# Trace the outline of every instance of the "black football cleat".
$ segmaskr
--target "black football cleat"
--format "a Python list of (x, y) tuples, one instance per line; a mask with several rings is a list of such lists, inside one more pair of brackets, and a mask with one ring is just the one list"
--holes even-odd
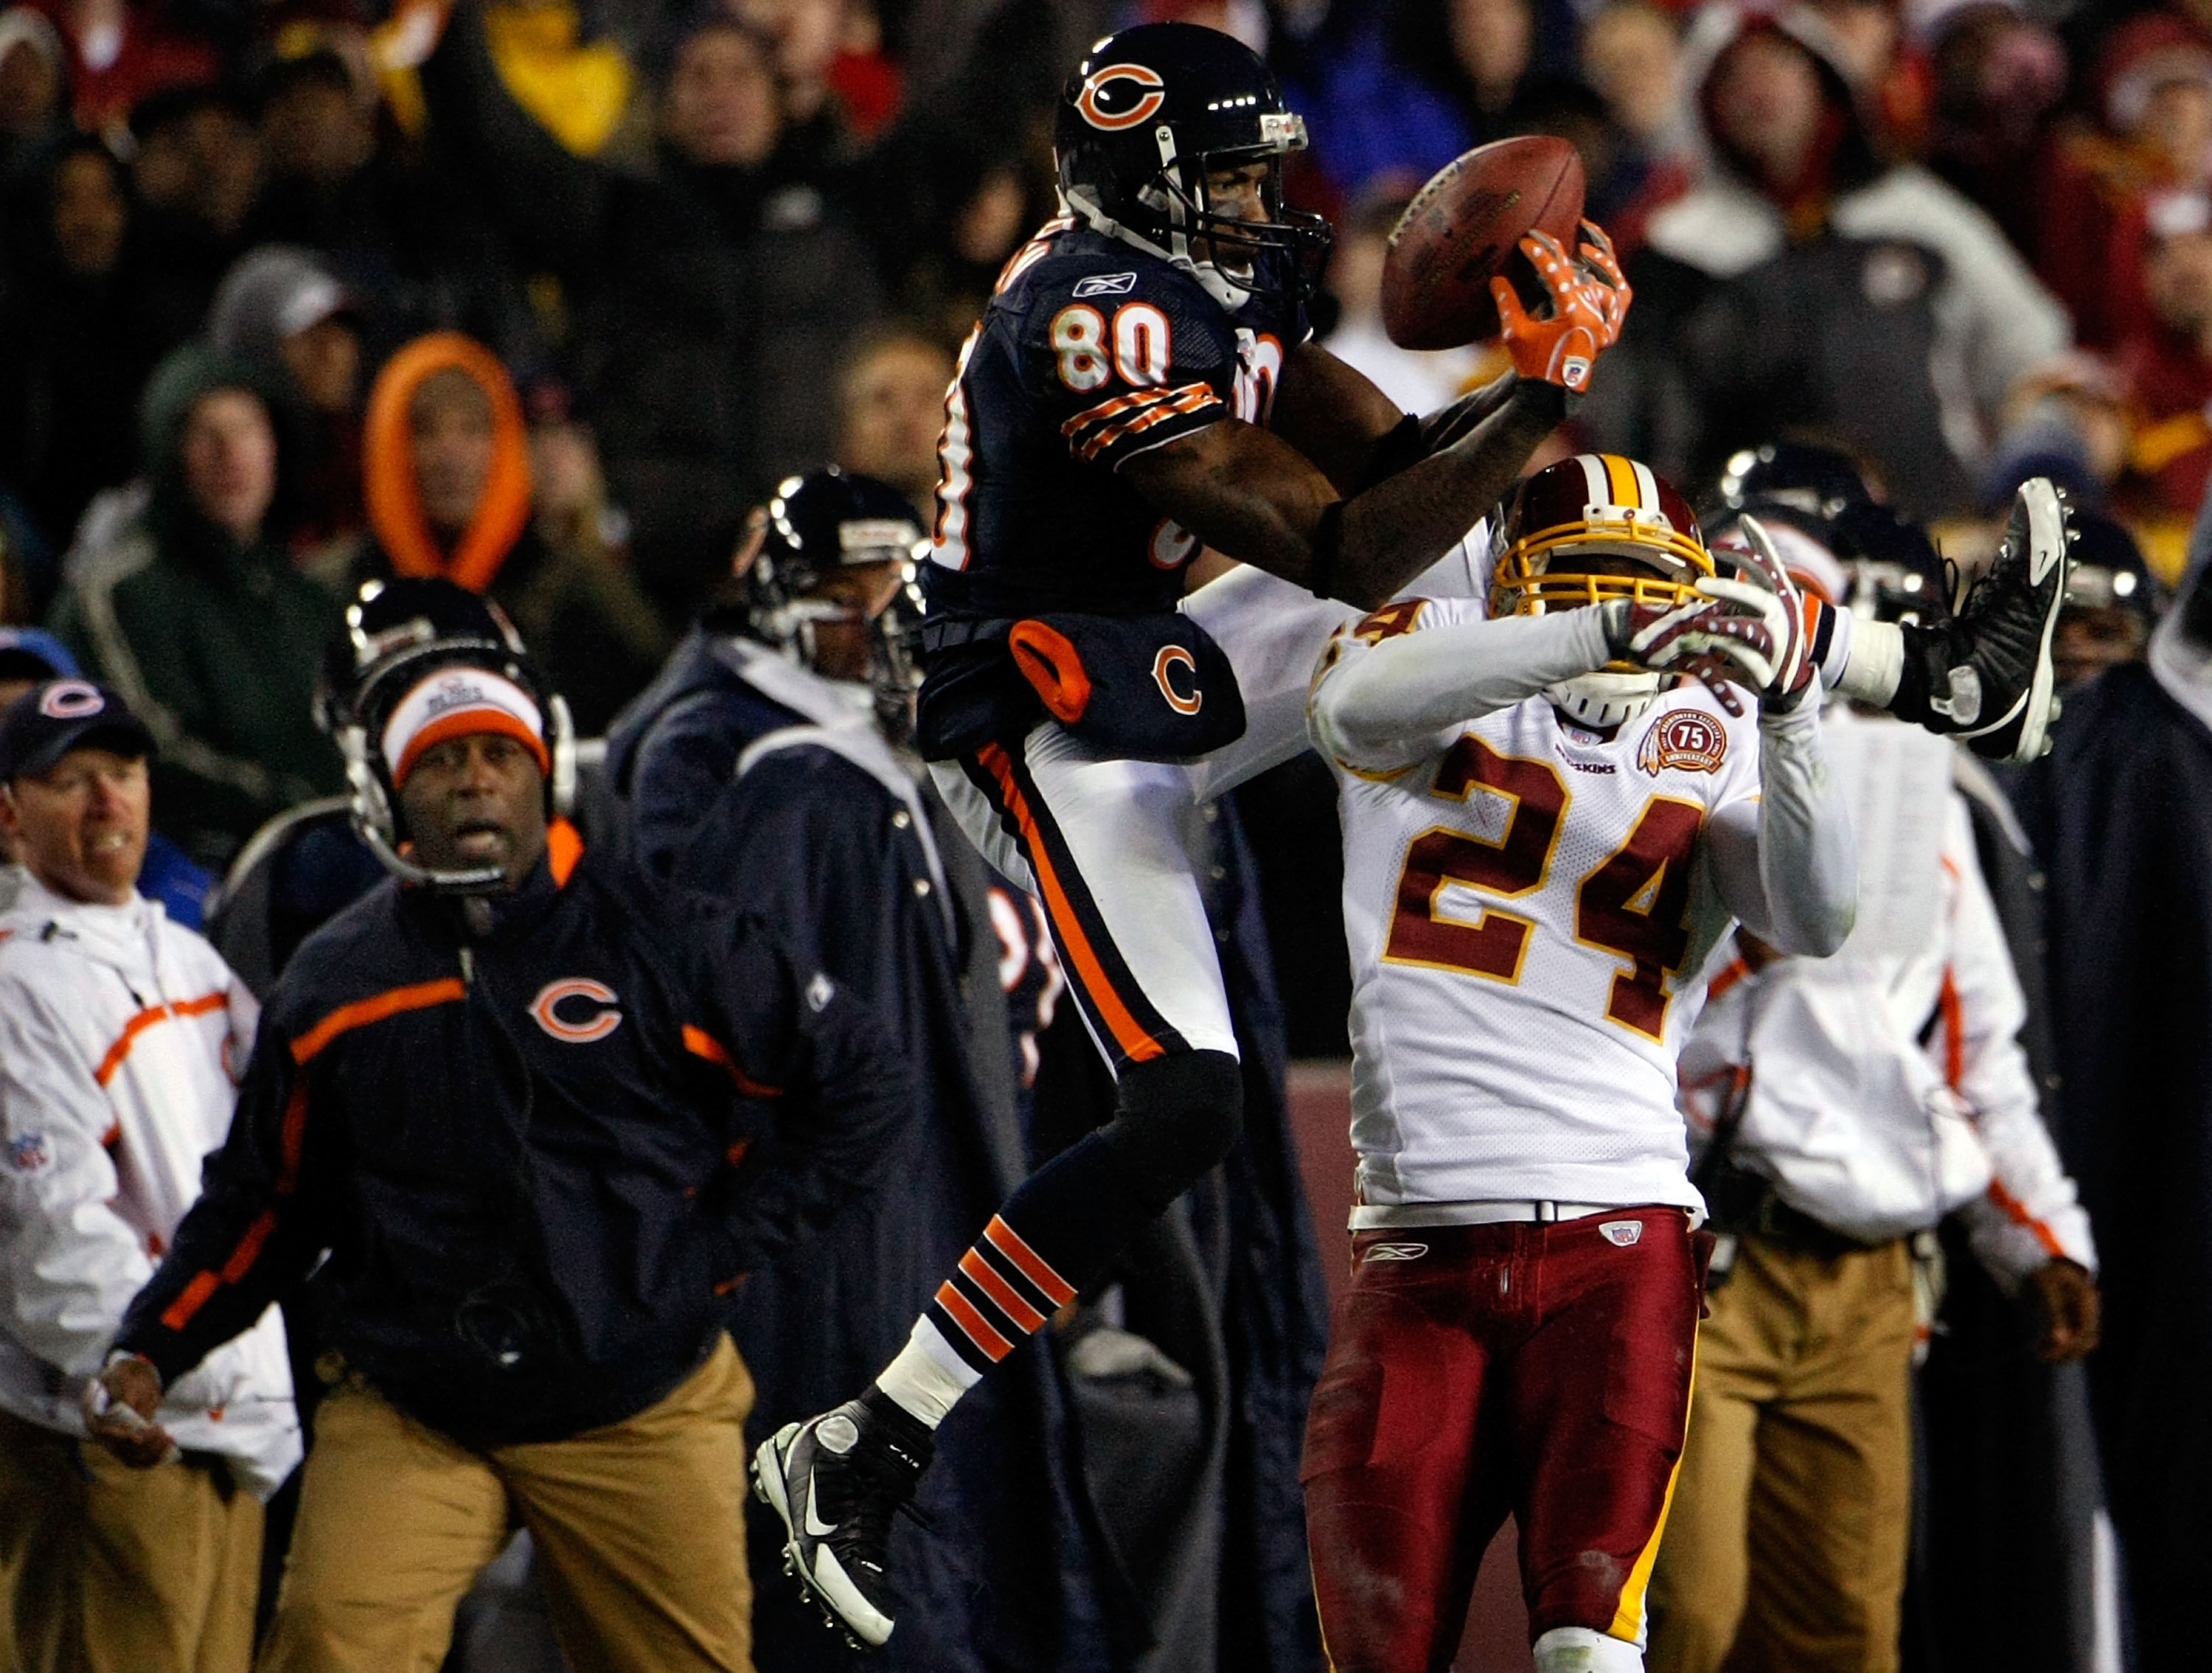
[(2065, 597), (2072, 534), (2063, 496), (2047, 478), (2035, 477), (2017, 489), (2002, 544), (1987, 570), (1972, 583), (1954, 621), (1908, 637), (1923, 663), (1927, 682), (1925, 724), (1931, 729), (1961, 739), (1977, 754), (1995, 760), (2032, 761), (2048, 749), (2048, 728), (2056, 714), (2051, 643)]
[(755, 1494), (777, 1514), (787, 1529), (784, 1566), (855, 1648), (880, 1647), (895, 1629), (884, 1567), (892, 1518), (908, 1509), (917, 1482), (934, 1451), (928, 1428), (882, 1395), (872, 1391), (805, 1423), (787, 1425), (757, 1450), (750, 1469)]

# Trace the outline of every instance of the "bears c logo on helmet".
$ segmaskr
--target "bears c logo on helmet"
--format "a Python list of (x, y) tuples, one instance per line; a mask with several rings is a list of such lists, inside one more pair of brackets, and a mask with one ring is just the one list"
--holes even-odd
[[(623, 1020), (616, 993), (601, 983), (587, 978), (564, 978), (550, 983), (540, 991), (528, 1009), (531, 1017), (544, 1032), (556, 1040), (569, 1043), (589, 1043), (608, 1037)], [(567, 1016), (560, 1014), (566, 1001)]]
[[(1141, 64), (1112, 64), (1097, 70), (1085, 80), (1074, 106), (1090, 125), (1104, 131), (1118, 131), (1135, 126), (1156, 114), (1164, 103), (1164, 81), (1156, 71)], [(1127, 97), (1134, 100), (1127, 110), (1109, 110), (1109, 104), (1118, 104)], [(1115, 88), (1116, 82), (1132, 83), (1134, 93)]]

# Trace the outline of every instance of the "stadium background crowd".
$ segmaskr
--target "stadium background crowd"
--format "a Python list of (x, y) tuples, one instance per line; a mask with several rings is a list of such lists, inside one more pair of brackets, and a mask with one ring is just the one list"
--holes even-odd
[[(503, 605), (588, 738), (604, 733), (710, 601), (754, 508), (786, 477), (833, 459), (928, 503), (952, 356), (1006, 259), (1052, 210), (1050, 119), (1064, 68), (1092, 38), (1129, 21), (1179, 19), (1222, 27), (1267, 52), (1310, 127), (1290, 192), (1339, 228), (1317, 325), (1330, 346), (1415, 412), (1502, 370), (1479, 349), (1419, 356), (1391, 347), (1378, 323), (1382, 238), (1419, 181), (1469, 144), (1525, 131), (1571, 137), (1638, 294), (1626, 335), (1577, 415), (1534, 464), (1594, 446), (1636, 453), (1705, 502), (1740, 450), (1800, 434), (1856, 452), (1889, 499), (1966, 562), (1988, 550), (2016, 484), (2048, 474), (2094, 519), (2098, 563), (2135, 578), (2081, 669), (2141, 654), (2153, 609), (2181, 587), (2212, 457), (2212, 8), (1832, 0), (1772, 12), (1614, 0), (730, 0), (699, 7), (640, 0), (58, 0), (0, 11), (0, 620), (51, 627), (87, 672), (127, 697), (159, 739), (153, 815), (172, 869), (160, 892), (181, 919), (268, 818), (343, 785), (313, 694), (346, 600), (363, 579), (443, 574)], [(1219, 922), (1274, 955), (1255, 984), (1293, 1057), (1342, 1056), (1348, 977), (1330, 893), (1339, 867), (1328, 776), (1308, 760), (1244, 789)], [(2018, 1614), (2011, 1633), (2055, 1667), (2097, 1651), (1970, 1547), (1974, 1516), (1923, 1531), (1906, 1630), (1911, 1664), (1969, 1666), (1936, 1573)], [(1963, 1376), (1929, 1396), (1971, 1431), (2021, 1386)], [(1083, 1108), (1080, 1039), (1046, 1050), (1036, 1102)]]

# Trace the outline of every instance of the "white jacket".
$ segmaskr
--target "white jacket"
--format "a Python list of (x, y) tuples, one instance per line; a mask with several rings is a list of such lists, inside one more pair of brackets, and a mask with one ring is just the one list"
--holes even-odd
[[(1887, 944), (1868, 948), (1857, 935), (1832, 959), (1779, 958), (1754, 973), (1741, 958), (1717, 970), (1679, 1068), (1692, 1153), (1700, 1154), (1730, 1098), (1744, 1098), (1732, 1158), (1769, 1180), (1784, 1202), (1835, 1231), (1872, 1243), (1916, 1232), (1963, 1208), (1975, 1254), (2006, 1289), (2055, 1256), (2096, 1268), (2090, 1226), (2039, 1116), (2035, 1084), (2017, 1037), (2027, 1008), (1978, 860), (1965, 800), (1948, 785), (1948, 745), (1929, 738), (1923, 747), (1936, 751), (1930, 860), (1918, 907), (1891, 911)], [(1903, 726), (1832, 713), (1833, 732)], [(1853, 798), (1874, 822), (1868, 799), (1881, 794), (1862, 782)], [(1881, 865), (1862, 861), (1869, 888), (1881, 883)]]
[[(141, 897), (118, 908), (71, 903), (29, 879), (0, 922), (0, 1409), (50, 1428), (82, 1435), (79, 1399), (86, 1380), (99, 1371), (127, 1305), (147, 1280), (200, 1189), (202, 1159), (224, 1142), (259, 1011), (255, 1000), (204, 939), (169, 922), (160, 903)], [(183, 1449), (226, 1455), (246, 1486), (265, 1500), (301, 1457), (283, 1326), (275, 1309), (167, 1390), (158, 1417)]]

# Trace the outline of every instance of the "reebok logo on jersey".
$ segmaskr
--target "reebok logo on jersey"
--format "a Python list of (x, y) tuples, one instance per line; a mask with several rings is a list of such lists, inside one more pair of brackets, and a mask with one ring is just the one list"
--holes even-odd
[(1642, 1222), (1635, 1220), (1615, 1220), (1601, 1223), (1598, 1228), (1601, 1234), (1616, 1246), (1625, 1248), (1637, 1244), (1640, 1239), (1644, 1227)]
[(1694, 709), (1673, 709), (1657, 718), (1646, 733), (1638, 751), (1638, 765), (1651, 777), (1667, 770), (1715, 773), (1725, 759), (1729, 740), (1724, 728), (1716, 718)]
[(1410, 1261), (1420, 1258), (1429, 1252), (1428, 1244), (1417, 1243), (1383, 1243), (1370, 1247), (1363, 1257), (1363, 1263)]
[(1133, 291), (1136, 277), (1135, 271), (1127, 271), (1115, 274), (1091, 276), (1081, 280), (1073, 287), (1072, 296), (1075, 299), (1111, 295), (1126, 295)]

